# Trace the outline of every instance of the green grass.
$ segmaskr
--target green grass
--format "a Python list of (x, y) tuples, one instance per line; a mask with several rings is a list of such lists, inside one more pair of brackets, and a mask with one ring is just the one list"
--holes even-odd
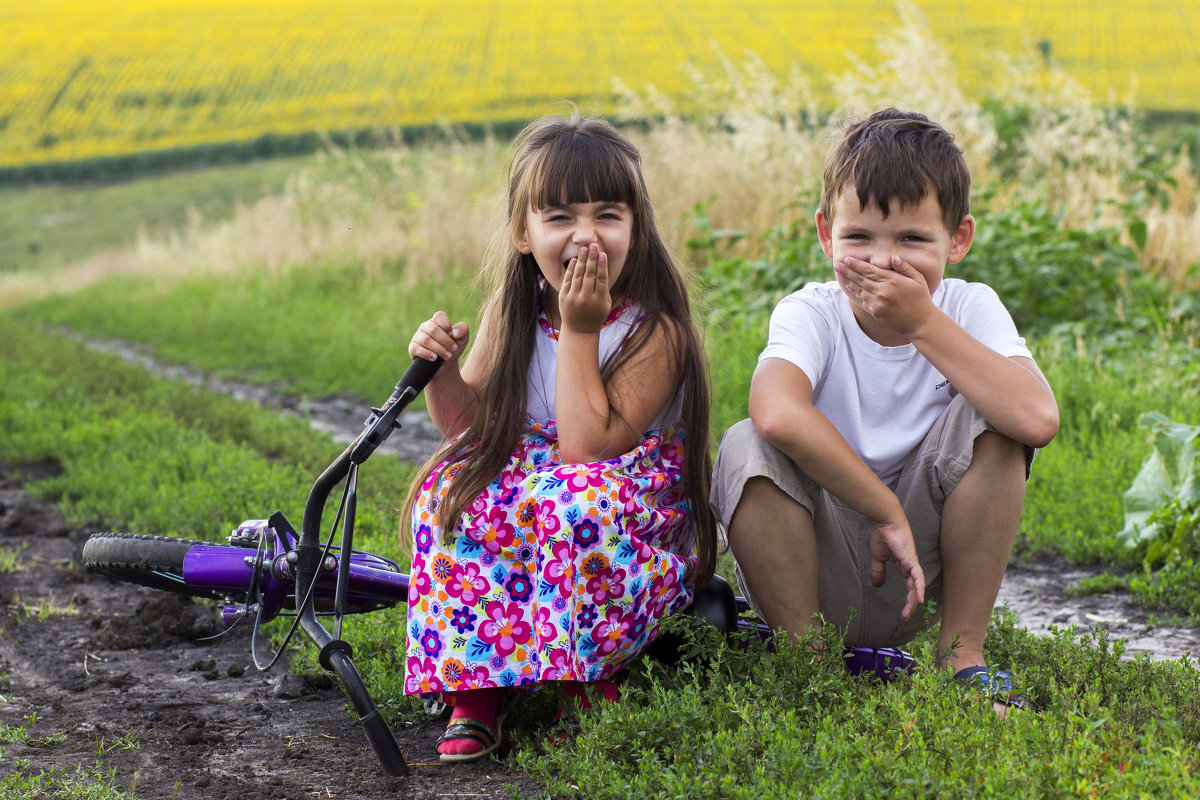
[(147, 176), (135, 181), (48, 183), (19, 186), (0, 186), (0, 240), (6, 244), (0, 251), (0, 273), (21, 271), (46, 272), (83, 259), (101, 249), (125, 247), (137, 241), (139, 233), (161, 236), (184, 228), (195, 218), (209, 224), (229, 218), (239, 203), (248, 204), (263, 196), (277, 192), (300, 167), (313, 161), (311, 157), (260, 161), (247, 165), (206, 167)]
[(238, 277), (197, 277), (169, 283), (143, 279), (122, 279), (105, 282), (71, 295), (53, 297), (27, 306), (20, 315), (42, 324), (65, 325), (89, 335), (151, 345), (157, 357), (239, 377), (252, 373), (255, 381), (286, 381), (290, 391), (325, 396), (344, 392), (377, 400), (385, 398), (408, 364), (407, 345), (414, 329), (440, 307), (455, 315), (472, 314), (479, 303), (465, 272), (418, 291), (404, 277), (403, 265), (369, 273), (351, 263), (288, 271), (279, 275), (253, 273)]
[[(240, 522), (282, 510), (297, 524), (313, 479), (343, 448), (296, 418), (281, 418), (275, 412), (154, 376), (113, 356), (91, 352), (73, 341), (44, 334), (0, 315), (0, 418), (5, 419), (7, 435), (0, 440), (0, 462), (11, 463), (52, 460), (62, 465), (62, 474), (31, 485), (34, 495), (59, 501), (70, 524), (211, 539), (221, 539)], [(412, 466), (380, 454), (362, 476), (358, 517), (362, 545), (395, 556), (398, 521), (394, 509), (403, 499)]]

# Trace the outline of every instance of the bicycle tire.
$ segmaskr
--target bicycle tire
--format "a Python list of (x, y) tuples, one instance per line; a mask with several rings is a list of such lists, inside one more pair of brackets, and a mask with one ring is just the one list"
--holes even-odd
[(187, 552), (195, 545), (213, 545), (212, 542), (165, 536), (114, 532), (100, 532), (92, 535), (85, 543), (83, 549), (83, 561), (88, 570), (116, 579), (156, 589), (194, 597), (219, 598), (227, 594), (221, 590), (189, 586), (183, 579), (183, 563)]

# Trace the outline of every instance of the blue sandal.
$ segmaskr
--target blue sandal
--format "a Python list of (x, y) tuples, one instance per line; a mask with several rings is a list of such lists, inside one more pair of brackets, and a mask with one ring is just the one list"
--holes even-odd
[(977, 689), (987, 697), (1021, 711), (1030, 705), (1027, 699), (1019, 695), (1012, 694), (1013, 684), (1011, 673), (1001, 669), (991, 669), (986, 666), (975, 666), (966, 668), (954, 674), (954, 678), (971, 688)]

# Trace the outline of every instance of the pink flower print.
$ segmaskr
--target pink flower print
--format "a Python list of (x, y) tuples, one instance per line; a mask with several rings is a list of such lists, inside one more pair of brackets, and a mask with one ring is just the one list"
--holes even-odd
[(627, 615), (619, 608), (612, 608), (608, 612), (604, 620), (600, 621), (592, 630), (591, 635), (593, 639), (597, 643), (596, 654), (601, 655), (607, 655), (617, 650), (625, 639), (625, 635), (633, 625), (634, 620), (632, 615)]
[(476, 497), (466, 508), (466, 513), (469, 515), (478, 515), (483, 513), (488, 507), (488, 498), (482, 494)]
[(555, 648), (546, 659), (551, 666), (543, 672), (543, 678), (547, 680), (561, 680), (568, 679), (572, 674), (570, 658), (567, 650), (560, 648)]
[(505, 507), (512, 505), (520, 494), (520, 487), (513, 486), (502, 490), (495, 496), (493, 501), (495, 505)]
[(640, 531), (630, 536), (627, 543), (637, 551), (634, 557), (634, 561), (648, 564), (652, 562), (655, 556), (654, 549), (641, 538)]
[(637, 487), (630, 481), (622, 481), (619, 486), (617, 495), (617, 499), (620, 504), (625, 514), (630, 515), (636, 514), (640, 508), (636, 492)]
[(534, 625), (537, 639), (547, 642), (553, 641), (557, 639), (558, 633), (557, 629), (552, 620), (554, 615), (549, 607), (541, 606), (538, 610)]
[(485, 688), (491, 684), (489, 670), (484, 666), (477, 666), (469, 670), (464, 669), (460, 675), (461, 679), (458, 689), (460, 690), (476, 688)]
[(405, 684), (405, 690), (407, 694), (430, 693), (441, 691), (443, 687), (443, 682), (439, 676), (436, 663), (430, 658), (422, 659), (410, 656), (407, 660), (407, 674)]
[(482, 641), (494, 645), (498, 656), (508, 656), (520, 645), (529, 643), (531, 635), (531, 625), (522, 620), (522, 609), (519, 604), (500, 601), (490, 601), (485, 608), (486, 620), (479, 625), (479, 637)]
[(661, 491), (667, 484), (667, 477), (665, 473), (660, 470), (656, 470), (647, 474), (646, 479), (646, 483), (648, 491), (653, 492)]
[(506, 514), (503, 508), (492, 507), (485, 518), (480, 519), (468, 531), (468, 535), (472, 540), (480, 543), (487, 552), (494, 554), (499, 553), (501, 549), (512, 544), (515, 531), (514, 527), (506, 521)]
[(663, 575), (658, 575), (651, 581), (647, 611), (656, 616), (660, 616), (668, 605), (682, 590), (677, 573), (672, 570)]
[(408, 601), (410, 606), (415, 606), (419, 601), (423, 597), (429, 596), (431, 592), (431, 581), (428, 573), (422, 570), (411, 576), (409, 586)]
[(561, 529), (561, 522), (558, 515), (556, 503), (551, 499), (545, 499), (538, 505), (537, 512), (537, 518), (543, 541), (555, 535)]
[(566, 489), (574, 493), (584, 492), (589, 486), (602, 486), (604, 482), (604, 467), (600, 464), (586, 464), (577, 464), (565, 465), (554, 471), (555, 477), (564, 480)]
[(588, 581), (586, 589), (592, 596), (592, 600), (598, 606), (602, 606), (623, 596), (625, 591), (624, 580), (627, 572), (623, 569), (612, 570), (605, 569)]
[(466, 562), (461, 564), (455, 564), (445, 587), (446, 592), (452, 597), (458, 599), (465, 606), (474, 606), (482, 596), (487, 594), (490, 589), (490, 584), (486, 577), (481, 575), (479, 566), (473, 562)]
[(664, 443), (661, 449), (661, 461), (668, 466), (676, 466), (683, 463), (685, 448), (682, 438), (677, 437)]

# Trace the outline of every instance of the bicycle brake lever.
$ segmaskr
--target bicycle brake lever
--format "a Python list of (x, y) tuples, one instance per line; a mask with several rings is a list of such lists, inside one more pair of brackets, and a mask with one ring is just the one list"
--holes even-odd
[(368, 458), (383, 442), (394, 428), (399, 428), (398, 415), (426, 386), (443, 363), (440, 358), (433, 362), (415, 358), (397, 383), (394, 391), (381, 408), (372, 408), (372, 414), (364, 423), (365, 432), (356, 440), (351, 457), (353, 463), (360, 464)]

